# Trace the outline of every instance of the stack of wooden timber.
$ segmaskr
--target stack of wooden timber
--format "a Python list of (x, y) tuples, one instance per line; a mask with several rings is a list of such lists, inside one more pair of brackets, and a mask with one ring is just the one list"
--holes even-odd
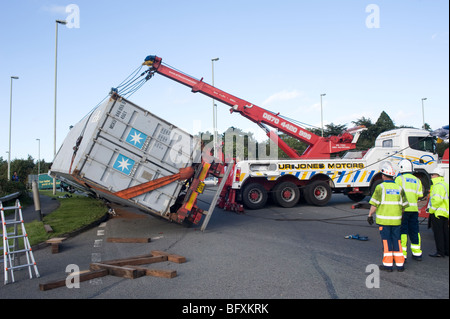
[[(89, 271), (84, 271), (77, 274), (79, 277), (79, 282), (81, 282), (109, 275), (132, 279), (138, 278), (144, 276), (151, 276), (167, 278), (173, 278), (177, 276), (176, 270), (156, 269), (152, 269), (141, 266), (144, 265), (167, 261), (178, 263), (182, 263), (186, 262), (186, 258), (182, 256), (161, 251), (154, 250), (149, 254), (126, 258), (104, 261), (97, 263), (91, 263)], [(41, 291), (44, 291), (64, 286), (66, 285), (66, 278), (42, 284), (39, 285)]]

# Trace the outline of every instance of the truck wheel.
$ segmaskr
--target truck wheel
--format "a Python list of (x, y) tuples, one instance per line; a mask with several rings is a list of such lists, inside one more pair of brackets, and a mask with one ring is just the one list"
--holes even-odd
[(313, 205), (319, 206), (323, 206), (327, 204), (331, 197), (331, 187), (326, 182), (318, 180), (319, 181), (315, 181), (305, 187), (305, 198), (307, 202)]
[(294, 207), (298, 202), (300, 198), (300, 192), (298, 188), (294, 183), (290, 182), (283, 182), (276, 185), (273, 190), (274, 196), (275, 201), (279, 206), (287, 208)]
[(417, 174), (419, 175), (414, 175), (421, 181), (422, 185), (423, 195), (419, 200), (423, 200), (427, 198), (428, 195), (430, 190), (431, 182), (430, 178), (424, 174)]
[(347, 194), (348, 198), (355, 202), (359, 202), (363, 200), (366, 196), (366, 195), (359, 193), (354, 193), (350, 194)]
[(383, 182), (383, 180), (381, 179), (377, 179), (379, 180), (374, 181), (372, 185), (371, 184), (370, 192), (370, 196), (372, 196), (377, 186)]
[(254, 210), (263, 208), (267, 202), (268, 196), (266, 189), (260, 184), (258, 183), (251, 183), (244, 188), (242, 195), (242, 200), (245, 206), (250, 209), (254, 209)]

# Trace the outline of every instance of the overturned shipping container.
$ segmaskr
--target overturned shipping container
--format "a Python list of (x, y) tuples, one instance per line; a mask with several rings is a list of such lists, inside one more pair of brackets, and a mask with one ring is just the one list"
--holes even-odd
[(72, 128), (63, 143), (54, 159), (49, 175), (69, 184), (85, 192), (94, 193), (99, 197), (114, 202), (138, 208), (148, 213), (166, 218), (171, 220), (171, 209), (180, 197), (180, 193), (185, 185), (184, 180), (178, 179), (163, 186), (130, 198), (117, 195), (125, 190), (154, 181), (177, 175), (181, 170), (194, 166), (201, 161), (200, 141), (196, 138), (177, 127), (134, 104), (114, 93), (110, 98)]

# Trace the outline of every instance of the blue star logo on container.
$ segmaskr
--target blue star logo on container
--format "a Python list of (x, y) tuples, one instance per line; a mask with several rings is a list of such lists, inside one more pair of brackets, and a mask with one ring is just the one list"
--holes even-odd
[(126, 139), (126, 142), (140, 149), (142, 149), (143, 146), (146, 139), (147, 139), (147, 135), (133, 128), (132, 128), (129, 133)]
[(129, 175), (133, 166), (134, 166), (135, 162), (135, 161), (121, 154), (119, 154), (119, 155), (113, 166), (113, 168), (127, 175)]

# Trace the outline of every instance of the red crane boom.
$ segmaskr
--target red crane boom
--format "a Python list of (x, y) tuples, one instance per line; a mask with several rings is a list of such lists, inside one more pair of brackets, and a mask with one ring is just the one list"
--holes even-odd
[[(272, 140), (292, 159), (309, 158), (329, 158), (331, 154), (356, 148), (356, 142), (353, 137), (348, 131), (339, 136), (321, 137), (287, 120), (272, 112), (230, 94), (204, 82), (203, 79), (198, 80), (177, 70), (162, 64), (162, 58), (152, 55), (146, 57), (143, 65), (149, 66), (150, 74), (158, 73), (191, 88), (194, 93), (199, 92), (223, 103), (231, 107), (230, 112), (236, 112), (263, 128), (268, 136)], [(271, 126), (284, 133), (308, 144), (308, 147), (302, 155), (300, 155), (280, 138), (277, 133), (268, 129), (265, 125)]]

